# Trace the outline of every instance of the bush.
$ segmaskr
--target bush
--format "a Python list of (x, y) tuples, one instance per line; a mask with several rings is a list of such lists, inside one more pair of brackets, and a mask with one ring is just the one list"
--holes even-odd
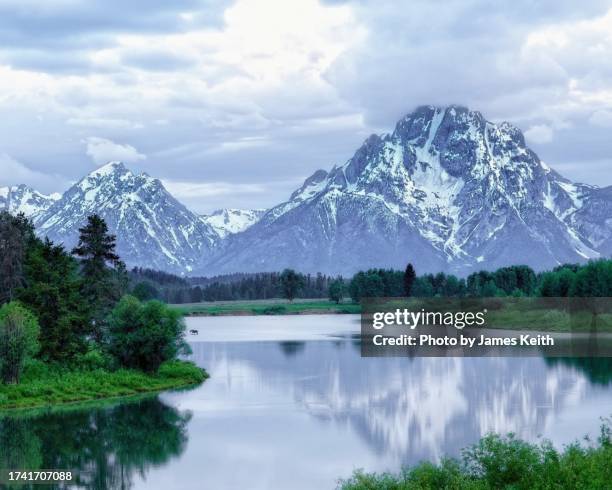
[(3, 383), (18, 383), (26, 361), (37, 353), (39, 346), (38, 339), (40, 331), (38, 323), (35, 316), (18, 302), (12, 302), (0, 307), (0, 375)]
[(189, 353), (189, 348), (184, 339), (185, 326), (180, 313), (167, 307), (164, 303), (153, 301), (142, 303), (136, 298), (128, 295), (123, 297), (113, 310), (109, 318), (109, 332), (108, 347), (111, 354), (121, 366), (138, 369), (149, 372), (155, 372), (163, 362), (175, 359), (180, 353)]
[(425, 462), (411, 468), (406, 468), (396, 475), (389, 473), (376, 474), (356, 471), (350, 479), (339, 481), (339, 488), (346, 490), (427, 490), (431, 489), (466, 490), (489, 490), (498, 489), (527, 490), (568, 489), (572, 488), (591, 489), (609, 488), (612, 480), (612, 446), (610, 421), (605, 419), (596, 444), (583, 445), (575, 442), (558, 452), (549, 441), (534, 444), (519, 440), (512, 435), (502, 436), (491, 434), (484, 437), (477, 443), (464, 450), (462, 460), (447, 459), (438, 464)]
[(86, 371), (100, 369), (106, 370), (110, 369), (113, 363), (109, 355), (98, 348), (94, 347), (90, 347), (86, 353), (77, 356), (74, 363), (77, 368)]
[(266, 315), (280, 315), (284, 314), (288, 311), (287, 310), (284, 306), (280, 305), (276, 305), (272, 306), (268, 306), (264, 308), (261, 310), (261, 314)]

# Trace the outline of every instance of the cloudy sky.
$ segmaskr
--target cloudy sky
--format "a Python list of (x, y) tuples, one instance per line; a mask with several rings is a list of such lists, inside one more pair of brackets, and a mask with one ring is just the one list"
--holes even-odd
[(338, 1), (300, 0), (53, 0), (0, 0), (0, 185), (26, 183), (46, 192), (60, 191), (107, 160), (122, 160), (134, 169), (160, 178), (177, 197), (196, 211), (207, 212), (219, 207), (267, 207), (282, 201), (314, 170), (345, 162), (368, 134), (390, 131), (397, 119), (418, 105), (459, 103), (481, 111), (490, 121), (509, 120), (525, 131), (528, 142), (544, 161), (571, 179), (602, 185), (612, 185), (612, 1), (518, 0), (497, 3), (484, 0)]

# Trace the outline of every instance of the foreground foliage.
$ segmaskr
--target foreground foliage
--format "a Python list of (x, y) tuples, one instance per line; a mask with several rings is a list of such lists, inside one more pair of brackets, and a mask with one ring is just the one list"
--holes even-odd
[(198, 384), (208, 377), (206, 372), (192, 363), (184, 361), (172, 361), (162, 364), (156, 374), (146, 374), (140, 371), (125, 369), (110, 371), (101, 368), (76, 370), (57, 365), (52, 365), (33, 360), (27, 365), (19, 385), (0, 385), (0, 409), (26, 408), (78, 402), (113, 397), (120, 397)]
[(338, 482), (341, 490), (425, 490), (434, 489), (461, 490), (465, 489), (476, 490), (511, 489), (515, 490), (548, 489), (608, 489), (612, 480), (612, 433), (608, 421), (602, 427), (600, 435), (595, 443), (588, 440), (582, 444), (576, 442), (559, 451), (546, 441), (539, 444), (533, 444), (518, 439), (512, 436), (487, 435), (476, 444), (464, 450), (461, 460), (445, 459), (440, 464), (422, 463), (414, 467), (405, 469), (398, 474), (369, 474), (358, 470), (351, 478)]

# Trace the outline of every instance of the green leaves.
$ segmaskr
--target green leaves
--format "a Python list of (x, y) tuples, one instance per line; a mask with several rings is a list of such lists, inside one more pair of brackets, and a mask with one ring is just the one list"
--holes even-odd
[(38, 322), (33, 314), (18, 302), (12, 302), (0, 307), (0, 375), (4, 383), (18, 383), (26, 360), (36, 354), (39, 348), (38, 338), (39, 334)]
[(142, 304), (136, 297), (125, 295), (113, 310), (108, 320), (109, 327), (108, 350), (121, 366), (138, 369), (149, 372), (155, 372), (164, 361), (175, 359), (178, 354), (188, 353), (189, 348), (184, 339), (184, 323), (179, 312), (171, 309), (159, 301), (150, 301)]

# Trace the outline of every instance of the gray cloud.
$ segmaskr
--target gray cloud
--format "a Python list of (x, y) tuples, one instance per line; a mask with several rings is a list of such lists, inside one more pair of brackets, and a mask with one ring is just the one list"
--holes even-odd
[(202, 213), (220, 207), (267, 207), (287, 198), (299, 181), (317, 169), (345, 162), (370, 132), (391, 131), (397, 119), (418, 105), (460, 103), (482, 111), (488, 119), (508, 119), (524, 130), (529, 143), (547, 163), (569, 177), (590, 183), (611, 184), (612, 66), (607, 61), (612, 50), (608, 33), (612, 27), (611, 1), (518, 1), (492, 4), (483, 0), (448, 0), (444, 2), (335, 1), (297, 0), (292, 5), (258, 0), (213, 1), (199, 0), (137, 0), (129, 3), (116, 0), (59, 0), (44, 6), (33, 0), (6, 0), (0, 6), (0, 153), (27, 164), (34, 173), (62, 176), (43, 183), (48, 193), (50, 184), (76, 180), (93, 167), (90, 161), (126, 154), (133, 168), (175, 183), (197, 182), (192, 188), (174, 185), (186, 203)]

